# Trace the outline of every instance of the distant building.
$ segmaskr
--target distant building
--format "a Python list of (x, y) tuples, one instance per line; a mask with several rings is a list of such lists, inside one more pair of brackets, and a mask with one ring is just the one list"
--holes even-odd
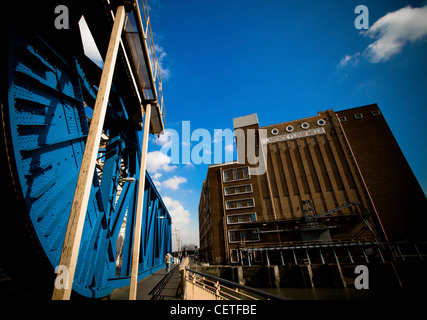
[[(238, 155), (241, 163), (236, 161), (209, 166), (206, 179), (203, 183), (199, 207), (200, 259), (215, 264), (269, 264), (275, 262), (282, 264), (289, 260), (322, 259), (332, 255), (338, 259), (343, 248), (359, 246), (354, 253), (365, 257), (378, 255), (380, 242), (403, 240), (425, 240), (427, 200), (377, 105), (366, 106), (337, 112), (330, 110), (319, 112), (317, 116), (260, 127), (256, 114), (233, 119), (235, 130), (241, 129), (244, 139), (237, 138)], [(245, 150), (249, 136), (255, 132), (256, 155), (264, 156), (267, 166), (266, 172), (258, 175), (251, 173), (251, 168), (258, 167), (248, 160)], [(319, 248), (318, 253), (310, 258), (307, 251)], [(266, 136), (260, 136), (258, 129), (265, 129)], [(349, 257), (352, 262), (353, 257), (349, 251)], [(265, 154), (259, 152), (264, 149)]]

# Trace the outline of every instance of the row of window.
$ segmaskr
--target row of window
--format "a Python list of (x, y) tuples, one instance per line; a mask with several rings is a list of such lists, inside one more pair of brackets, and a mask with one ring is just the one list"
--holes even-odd
[(244, 166), (246, 167), (234, 168), (226, 170), (223, 171), (223, 182), (229, 182), (241, 180), (250, 179), (249, 168), (250, 167)]
[(224, 192), (225, 196), (232, 195), (242, 194), (246, 193), (250, 193), (253, 191), (252, 186), (252, 184), (244, 184), (246, 185), (241, 185), (229, 187), (225, 187), (224, 190)]
[[(310, 126), (311, 125), (307, 122), (303, 122), (301, 125), (301, 128), (305, 130), (307, 130)], [(320, 126), (324, 126), (326, 123), (327, 122), (323, 119), (319, 119), (317, 122), (318, 125)], [(289, 131), (289, 133), (294, 131), (294, 127), (291, 125), (289, 125), (285, 128), (288, 133)], [(271, 131), (271, 134), (276, 135), (279, 133), (279, 129), (275, 128), (274, 127)]]
[(259, 230), (258, 228), (254, 228), (250, 229), (228, 230), (228, 235), (229, 243), (253, 242), (260, 241)]
[(225, 204), (226, 210), (236, 209), (249, 208), (254, 207), (255, 205), (255, 203), (254, 198), (246, 198), (248, 199), (231, 200), (225, 201)]
[[(241, 252), (237, 249), (231, 249), (230, 251), (230, 255), (231, 263), (239, 263), (240, 261), (240, 259), (244, 259), (246, 257), (242, 256), (241, 257)], [(251, 254), (254, 262), (263, 262), (263, 256), (262, 251), (253, 251)]]
[(251, 212), (253, 213), (249, 213), (237, 214), (227, 215), (227, 224), (235, 224), (242, 223), (253, 222), (257, 221), (257, 217), (255, 212)]

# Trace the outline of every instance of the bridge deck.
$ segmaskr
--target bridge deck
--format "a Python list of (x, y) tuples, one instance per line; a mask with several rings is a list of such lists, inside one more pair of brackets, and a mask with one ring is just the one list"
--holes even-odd
[[(172, 264), (168, 275), (166, 272), (166, 267), (145, 278), (138, 282), (136, 300), (180, 300), (177, 294), (179, 283), (179, 264)], [(128, 300), (129, 296), (129, 286), (112, 291), (114, 292), (106, 299), (115, 300)]]

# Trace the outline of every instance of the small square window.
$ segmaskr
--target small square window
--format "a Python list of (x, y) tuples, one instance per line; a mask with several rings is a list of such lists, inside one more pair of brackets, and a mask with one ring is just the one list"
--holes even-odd
[(363, 119), (363, 114), (359, 113), (357, 114), (355, 114), (354, 117), (356, 120), (361, 119)]
[(381, 114), (380, 110), (374, 110), (371, 112), (372, 116), (379, 116)]

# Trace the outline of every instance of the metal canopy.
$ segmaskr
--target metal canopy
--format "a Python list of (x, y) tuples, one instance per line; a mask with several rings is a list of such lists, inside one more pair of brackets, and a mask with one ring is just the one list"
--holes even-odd
[(114, 76), (114, 83), (117, 90), (123, 98), (128, 113), (137, 130), (142, 130), (142, 118), (145, 107), (149, 102), (154, 107), (151, 119), (150, 134), (161, 134), (164, 130), (164, 115), (165, 115), (160, 68), (156, 54), (146, 2), (134, 0), (128, 1), (117, 0), (119, 1), (97, 0), (88, 2), (83, 0), (80, 7), (98, 48), (104, 59), (107, 50), (109, 37), (114, 21), (114, 13), (117, 6), (122, 4), (126, 6), (125, 28), (121, 40)]

